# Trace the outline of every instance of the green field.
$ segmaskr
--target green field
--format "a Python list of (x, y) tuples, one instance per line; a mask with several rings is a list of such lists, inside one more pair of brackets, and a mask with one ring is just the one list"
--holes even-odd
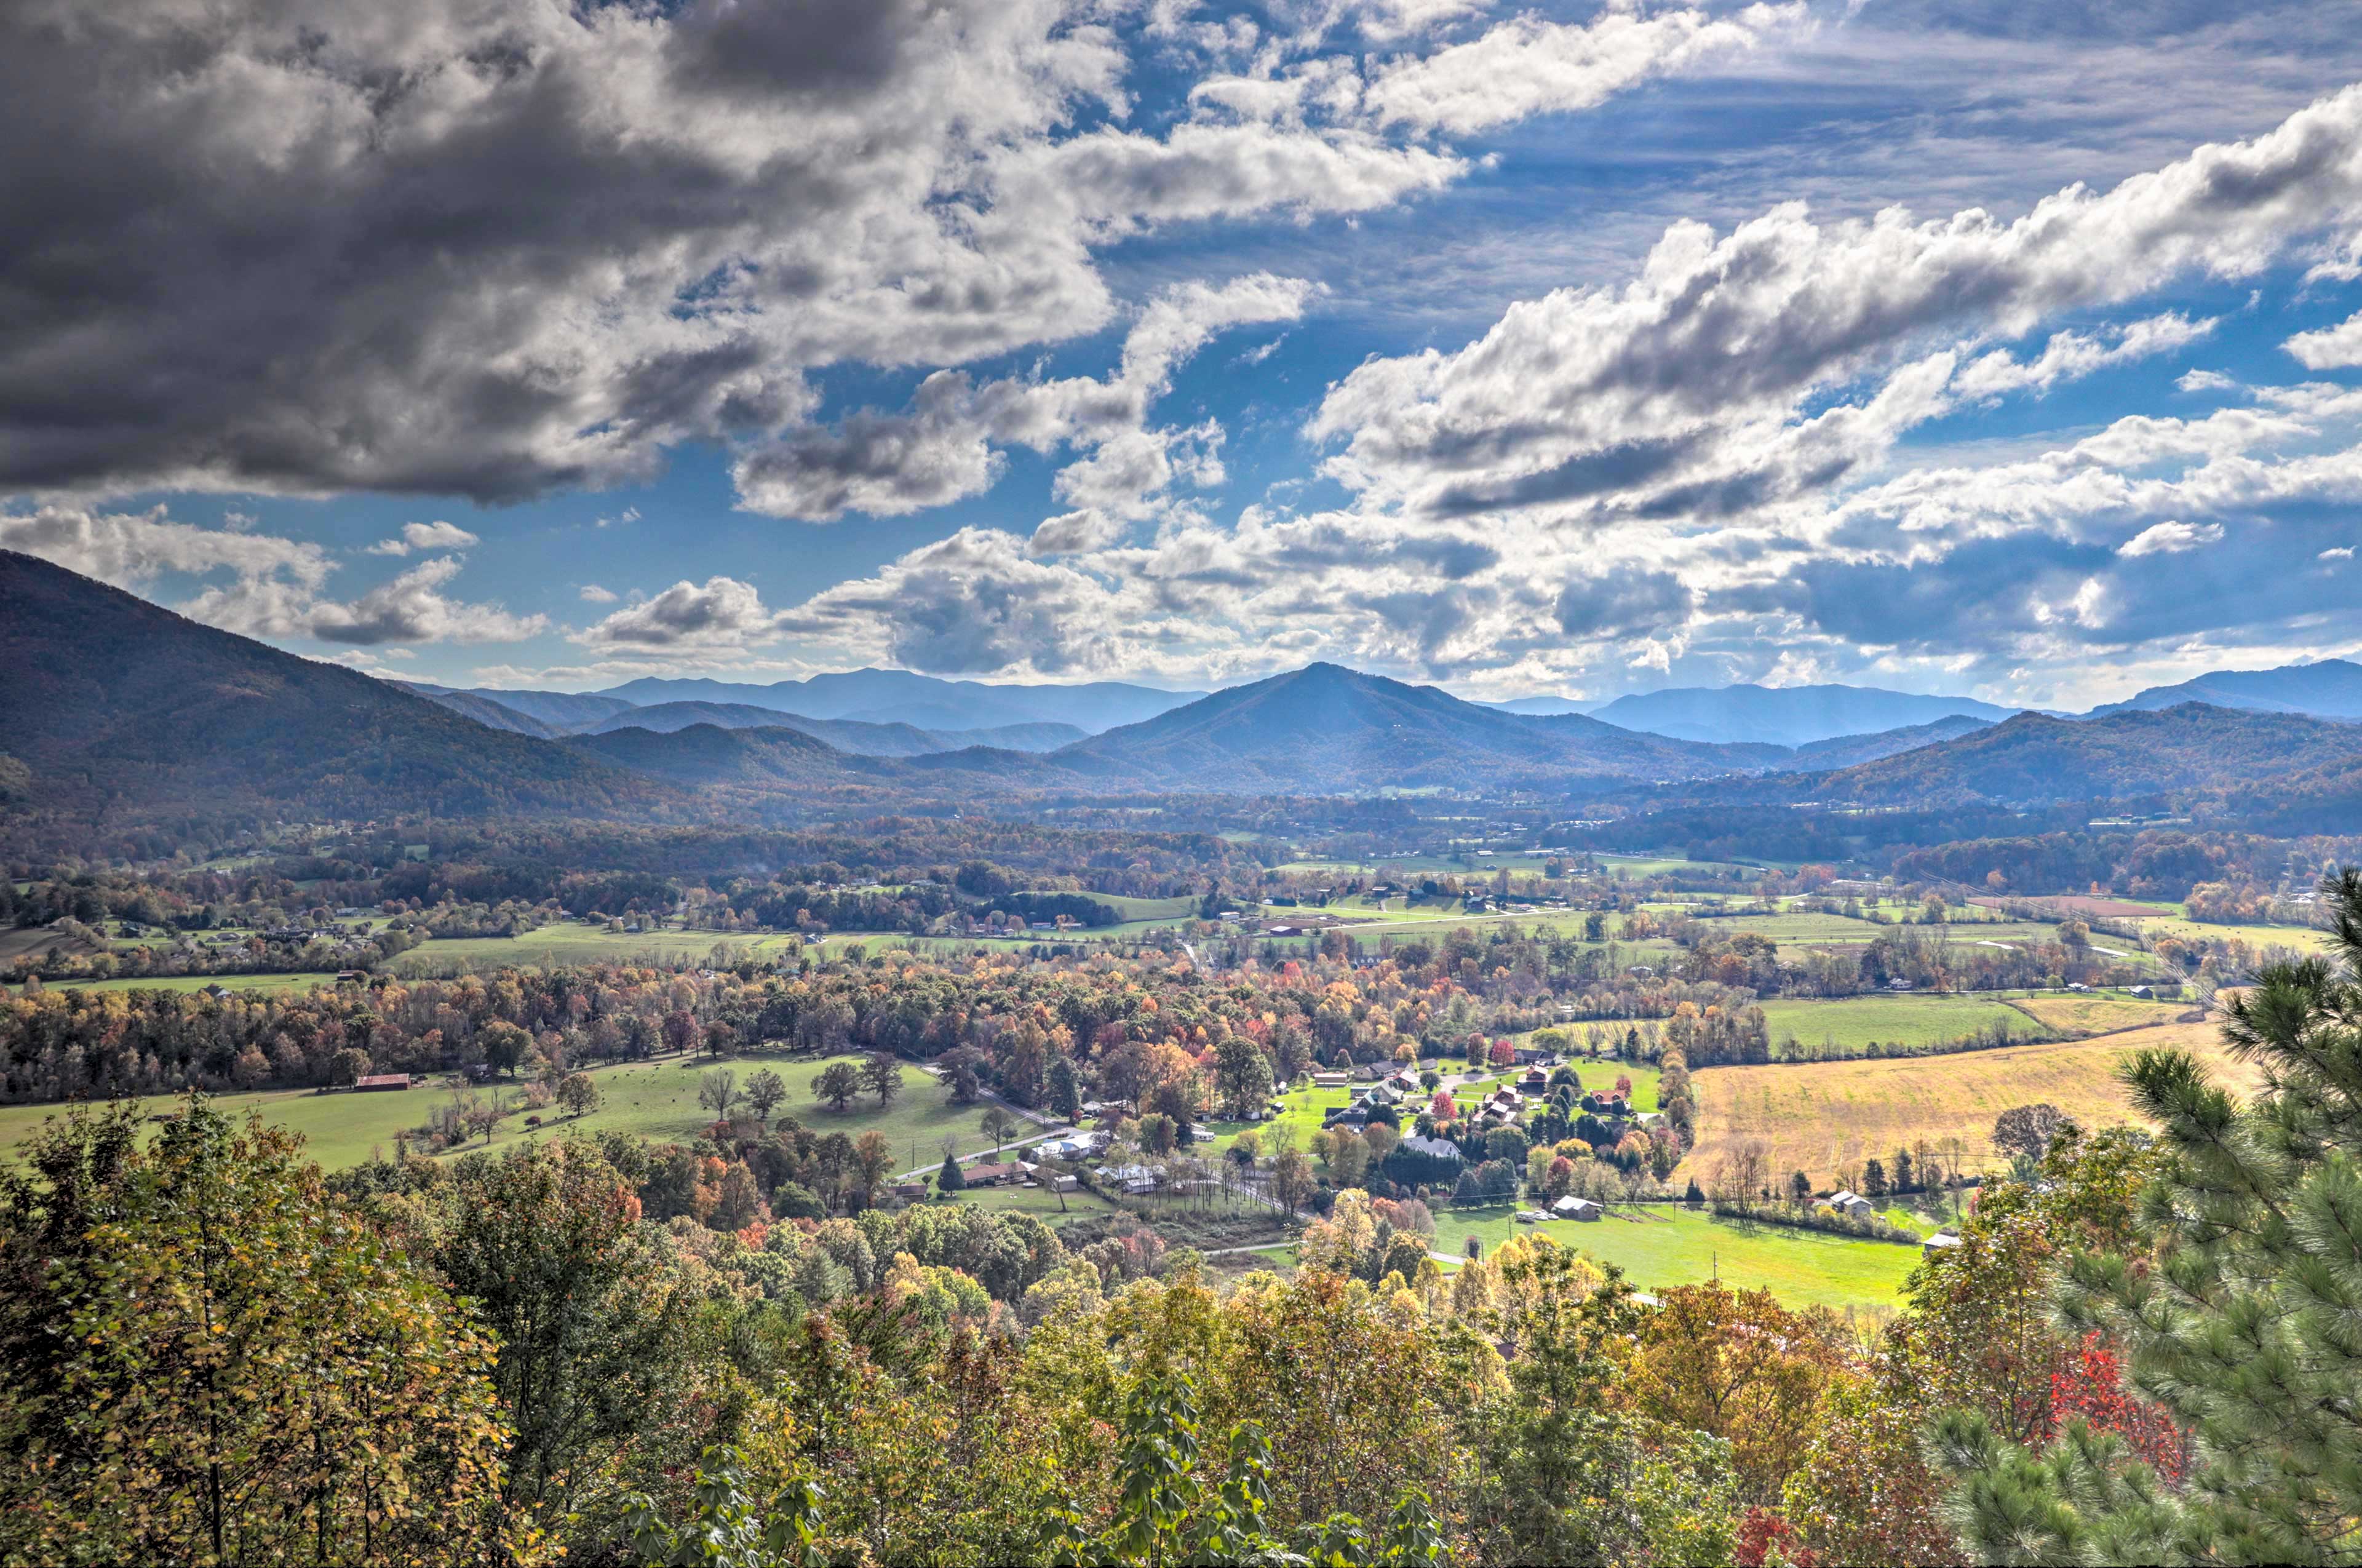
[[(773, 1117), (793, 1116), (821, 1133), (883, 1132), (895, 1146), (897, 1171), (940, 1164), (943, 1135), (955, 1134), (963, 1154), (991, 1147), (978, 1127), (983, 1107), (953, 1107), (944, 1089), (929, 1076), (906, 1066), (904, 1088), (884, 1110), (866, 1093), (846, 1113), (833, 1112), (812, 1099), (809, 1087), (827, 1060), (774, 1055), (735, 1057), (721, 1064), (734, 1072), (742, 1087), (753, 1072), (767, 1066), (786, 1078), (790, 1093)], [(455, 1078), (401, 1093), (283, 1091), (215, 1099), (217, 1108), (242, 1117), (248, 1108), (259, 1108), (267, 1121), (304, 1134), (312, 1155), (330, 1170), (359, 1164), (375, 1151), (392, 1154), (396, 1136), (426, 1124), (434, 1110), (462, 1091)], [(502, 1121), (490, 1142), (469, 1144), (473, 1150), (571, 1133), (612, 1131), (658, 1140), (687, 1140), (699, 1134), (712, 1120), (697, 1099), (702, 1077), (717, 1065), (710, 1058), (669, 1058), (590, 1069), (603, 1099), (600, 1110), (577, 1121), (548, 1110), (539, 1130), (524, 1127), (522, 1112)], [(59, 1108), (52, 1104), (0, 1108), (0, 1147), (11, 1148)], [(518, 1098), (522, 1086), (502, 1084), (470, 1091), (487, 1103)], [(177, 1096), (140, 1100), (142, 1113), (161, 1114), (177, 1105)]]
[(1837, 1308), (1893, 1306), (1921, 1253), (1915, 1247), (1772, 1226), (1742, 1225), (1669, 1204), (1624, 1209), (1594, 1222), (1553, 1220), (1532, 1225), (1516, 1224), (1509, 1206), (1439, 1209), (1434, 1250), (1446, 1255), (1463, 1256), (1466, 1237), (1481, 1238), (1487, 1256), (1513, 1235), (1538, 1232), (1619, 1268), (1642, 1291), (1718, 1279), (1740, 1288), (1767, 1288), (1790, 1307), (1822, 1305)]
[(1775, 1047), (1791, 1037), (1809, 1046), (1829, 1042), (1841, 1051), (1859, 1052), (1872, 1041), (1892, 1044), (1920, 1045), (1958, 1039), (1997, 1023), (2006, 1025), (2016, 1038), (2049, 1038), (2058, 1032), (1998, 998), (1981, 992), (1970, 994), (1875, 996), (1824, 999), (1779, 998), (1760, 1003)]
[(601, 928), (568, 922), (542, 927), (521, 937), (463, 937), (433, 939), (395, 958), (394, 968), (403, 975), (429, 974), (459, 962), (493, 966), (541, 966), (654, 959), (674, 963), (704, 958), (718, 944), (767, 957), (802, 947), (800, 936), (775, 933), (751, 936), (706, 931), (611, 933)]
[(236, 994), (254, 993), (268, 994), (305, 991), (324, 983), (333, 983), (335, 976), (329, 973), (301, 972), (281, 974), (151, 977), (86, 982), (45, 982), (49, 988), (61, 991), (76, 989), (103, 992), (141, 989), (193, 993), (216, 982)]
[[(392, 1154), (396, 1134), (425, 1121), (431, 1103), (442, 1095), (417, 1089), (393, 1093), (316, 1093), (304, 1089), (218, 1097), (210, 1101), (215, 1109), (242, 1121), (250, 1110), (259, 1109), (268, 1123), (304, 1134), (310, 1155), (330, 1170), (359, 1164), (375, 1152)], [(66, 1108), (53, 1104), (0, 1107), (0, 1147), (10, 1154), (47, 1119), (63, 1117)], [(181, 1103), (177, 1096), (155, 1096), (135, 1102), (142, 1115), (159, 1116), (173, 1112)]]

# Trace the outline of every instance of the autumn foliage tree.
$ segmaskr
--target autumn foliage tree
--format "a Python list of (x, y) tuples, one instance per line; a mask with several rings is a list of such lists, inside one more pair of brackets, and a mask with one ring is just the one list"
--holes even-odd
[(494, 1394), (491, 1343), (434, 1281), (326, 1192), (292, 1136), (252, 1121), (240, 1130), (193, 1098), (150, 1149), (130, 1111), (73, 1115), (34, 1137), (25, 1170), (0, 1177), (0, 1361), (9, 1394), (0, 1405), (0, 1443), (12, 1461), (0, 1475), (0, 1558), (11, 1562), (506, 1562), (539, 1552), (502, 1525), (499, 1467), (511, 1437)]

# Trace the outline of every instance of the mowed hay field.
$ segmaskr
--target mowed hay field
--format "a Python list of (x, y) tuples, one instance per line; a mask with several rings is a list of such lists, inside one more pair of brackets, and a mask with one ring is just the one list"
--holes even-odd
[(2118, 995), (2066, 993), (2027, 997), (2012, 1004), (2058, 1034), (2092, 1035), (2174, 1022), (2197, 1008), (2192, 1002), (2161, 1002)]
[(2188, 1050), (2208, 1064), (2218, 1081), (2242, 1095), (2254, 1091), (2259, 1077), (2224, 1054), (2214, 1024), (2169, 1024), (2113, 1034), (2099, 1040), (2029, 1045), (1925, 1057), (1703, 1069), (1693, 1075), (1699, 1102), (1698, 1143), (1675, 1173), (1676, 1185), (1690, 1176), (1707, 1183), (1726, 1156), (1749, 1140), (1767, 1145), (1772, 1169), (1783, 1175), (1800, 1169), (1826, 1187), (1841, 1168), (1925, 1141), (1940, 1147), (1956, 1139), (1964, 1164), (1973, 1169), (2003, 1164), (1989, 1143), (1998, 1114), (2014, 1106), (2047, 1101), (2090, 1127), (2131, 1121), (2127, 1099), (2113, 1075), (2125, 1055), (2137, 1048), (2169, 1046)]

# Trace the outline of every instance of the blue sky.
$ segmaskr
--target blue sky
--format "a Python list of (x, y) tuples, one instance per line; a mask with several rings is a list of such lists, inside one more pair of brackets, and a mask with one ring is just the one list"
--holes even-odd
[(0, 122), (56, 157), (0, 176), (0, 212), (25, 238), (0, 265), (0, 538), (291, 650), (414, 679), (590, 690), (653, 672), (760, 679), (873, 664), (983, 679), (1226, 683), (1326, 657), (1485, 697), (1832, 679), (2075, 707), (2200, 671), (2353, 653), (2362, 631), (2362, 34), (2346, 7), (2110, 4), (1485, 5), (1479, 0), (695, 3), (670, 10), (322, 4), (299, 50), (275, 10), (226, 8), (199, 29), (155, 0), (54, 28), (24, 12), (1, 26)]

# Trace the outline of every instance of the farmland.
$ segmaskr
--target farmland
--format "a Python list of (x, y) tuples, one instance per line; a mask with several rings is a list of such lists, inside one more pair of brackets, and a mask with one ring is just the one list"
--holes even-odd
[(318, 985), (334, 983), (335, 975), (322, 972), (176, 976), (123, 978), (84, 982), (56, 982), (50, 989), (78, 989), (102, 993), (139, 989), (187, 993), (218, 984), (235, 994), (259, 993), (266, 995), (306, 991)]
[(2000, 1164), (1987, 1140), (1996, 1116), (2014, 1106), (2047, 1101), (2087, 1125), (2108, 1125), (2129, 1119), (2128, 1102), (2114, 1071), (2126, 1052), (2139, 1047), (2171, 1046), (2193, 1052), (2238, 1093), (2252, 1091), (2254, 1072), (2228, 1058), (2210, 1024), (2169, 1024), (2111, 1035), (2100, 1041), (2026, 1045), (1936, 1056), (1702, 1069), (1694, 1075), (1699, 1103), (1698, 1142), (1674, 1176), (1706, 1181), (1741, 1143), (1760, 1143), (1775, 1172), (1804, 1170), (1824, 1187), (1835, 1184), (1843, 1169), (1924, 1141), (1939, 1148), (1957, 1144), (1960, 1160), (1970, 1170)]
[(2004, 1002), (1983, 993), (1941, 995), (1871, 996), (1828, 999), (1771, 999), (1761, 1004), (1775, 1049), (1791, 1037), (1808, 1047), (1829, 1043), (1841, 1052), (1859, 1053), (1873, 1041), (1887, 1045), (1920, 1046), (1959, 1039), (2000, 1025), (2019, 1038), (2036, 1038), (2059, 1032)]
[(1435, 1251), (1459, 1257), (1469, 1236), (1482, 1240), (1488, 1255), (1513, 1234), (1539, 1232), (1618, 1267), (1642, 1291), (1718, 1278), (1743, 1288), (1767, 1288), (1790, 1307), (1822, 1305), (1838, 1309), (1892, 1306), (1920, 1255), (1916, 1247), (1780, 1227), (1742, 1224), (1669, 1204), (1617, 1209), (1597, 1222), (1546, 1221), (1533, 1225), (1517, 1225), (1506, 1205), (1438, 1212)]
[(2085, 1036), (2176, 1021), (2191, 1010), (2188, 1002), (2160, 1002), (2123, 995), (2094, 992), (2091, 993), (2049, 993), (2014, 999), (2012, 1005), (2058, 1034)]
[[(488, 1144), (478, 1139), (469, 1149), (495, 1148), (547, 1137), (609, 1131), (662, 1141), (692, 1139), (713, 1120), (697, 1098), (704, 1075), (719, 1065), (734, 1071), (742, 1086), (752, 1072), (769, 1066), (786, 1079), (790, 1092), (773, 1117), (794, 1116), (820, 1132), (883, 1132), (896, 1147), (897, 1170), (939, 1164), (943, 1136), (955, 1135), (963, 1155), (991, 1145), (977, 1128), (983, 1107), (952, 1107), (945, 1090), (930, 1076), (906, 1067), (904, 1088), (891, 1104), (880, 1109), (875, 1096), (864, 1093), (845, 1112), (832, 1111), (812, 1099), (811, 1081), (832, 1059), (774, 1055), (734, 1058), (718, 1064), (710, 1057), (676, 1057), (592, 1068), (589, 1074), (602, 1091), (602, 1106), (588, 1116), (573, 1120), (551, 1111), (544, 1128), (526, 1129), (520, 1114), (502, 1121)], [(304, 1134), (311, 1156), (331, 1170), (359, 1164), (376, 1152), (392, 1154), (396, 1137), (425, 1123), (436, 1107), (464, 1092), (503, 1100), (516, 1096), (518, 1086), (497, 1085), (469, 1092), (454, 1078), (400, 1093), (281, 1091), (216, 1098), (215, 1106), (236, 1118), (259, 1109), (267, 1122)], [(0, 1148), (13, 1148), (59, 1106), (0, 1107)], [(167, 1114), (180, 1103), (175, 1096), (156, 1096), (136, 1102), (145, 1115)]]

